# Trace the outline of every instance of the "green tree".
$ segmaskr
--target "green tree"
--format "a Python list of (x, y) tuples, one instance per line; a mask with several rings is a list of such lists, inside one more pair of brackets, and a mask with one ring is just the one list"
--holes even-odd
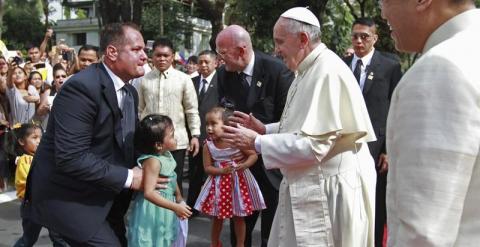
[(30, 44), (40, 45), (42, 39), (44, 35), (45, 26), (40, 20), (41, 15), (36, 1), (20, 0), (6, 0), (5, 13), (3, 17), (3, 23), (2, 36), (9, 49), (25, 49)]
[(154, 39), (161, 37), (166, 37), (172, 40), (175, 45), (179, 47), (182, 41), (186, 41), (188, 43), (183, 45), (189, 47), (188, 40), (184, 37), (190, 37), (192, 28), (189, 19), (191, 15), (191, 10), (189, 6), (176, 1), (168, 0), (153, 0), (144, 6), (142, 20), (142, 32), (145, 40)]
[(2, 39), (3, 27), (3, 18), (5, 10), (5, 2), (7, 1), (3, 0), (0, 0), (0, 40)]
[(196, 2), (199, 6), (197, 14), (199, 14), (199, 17), (204, 19), (209, 20), (212, 26), (212, 32), (211, 37), (209, 42), (212, 50), (216, 50), (215, 39), (218, 33), (222, 30), (224, 25), (223, 16), (227, 2), (227, 0), (197, 0)]
[(98, 9), (100, 13), (100, 25), (102, 26), (109, 23), (120, 22), (133, 22), (140, 26), (141, 21), (143, 6), (143, 0), (98, 0)]
[(229, 1), (225, 13), (226, 24), (238, 24), (245, 27), (252, 37), (252, 41), (255, 48), (268, 52), (272, 52), (274, 48), (272, 37), (273, 35), (273, 27), (279, 16), (285, 11), (290, 8), (298, 6), (308, 6), (311, 11), (321, 20), (327, 8), (328, 0), (286, 0), (282, 1), (274, 0), (264, 0), (262, 1)]
[(44, 23), (48, 26), (50, 23), (49, 16), (56, 10), (49, 4), (60, 0), (38, 0), (37, 3), (43, 14), (45, 19)]

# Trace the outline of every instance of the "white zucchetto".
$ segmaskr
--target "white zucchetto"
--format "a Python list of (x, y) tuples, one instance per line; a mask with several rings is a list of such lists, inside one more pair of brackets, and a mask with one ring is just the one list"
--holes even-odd
[(285, 11), (282, 15), (281, 13), (281, 17), (292, 19), (312, 25), (317, 27), (321, 27), (319, 21), (315, 15), (308, 9), (304, 7), (295, 7)]

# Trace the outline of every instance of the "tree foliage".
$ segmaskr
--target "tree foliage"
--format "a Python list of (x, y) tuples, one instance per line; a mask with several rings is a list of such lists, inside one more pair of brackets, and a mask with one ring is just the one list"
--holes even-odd
[(117, 22), (133, 22), (140, 26), (141, 22), (143, 4), (143, 0), (98, 0), (100, 16), (101, 25)]
[(215, 50), (215, 38), (219, 32), (223, 29), (224, 24), (223, 17), (227, 0), (197, 0), (196, 2), (199, 7), (197, 13), (200, 17), (210, 21), (212, 28), (212, 34), (209, 42), (212, 50)]
[(302, 6), (309, 6), (310, 9), (319, 19), (322, 25), (322, 40), (327, 46), (338, 54), (342, 54), (351, 44), (350, 36), (352, 24), (356, 18), (363, 17), (370, 17), (374, 19), (378, 27), (379, 40), (376, 45), (378, 49), (384, 51), (395, 52), (393, 42), (390, 37), (388, 25), (381, 17), (380, 9), (377, 0), (319, 0), (315, 1), (301, 0), (286, 0), (282, 1), (274, 0), (265, 0), (261, 1), (231, 1), (225, 11), (226, 24), (238, 24), (244, 26), (251, 35), (254, 46), (258, 49), (268, 52), (273, 51), (273, 46), (272, 33), (273, 27), (280, 14), (291, 7)]
[(45, 29), (45, 25), (40, 20), (41, 14), (36, 1), (20, 0), (7, 0), (5, 6), (5, 12), (3, 17), (2, 38), (9, 49), (25, 49), (28, 45), (33, 44), (40, 45)]
[[(146, 4), (143, 11), (142, 26), (142, 31), (145, 40), (154, 39), (161, 37), (168, 37), (176, 46), (180, 46), (182, 41), (189, 40), (184, 38), (191, 36), (192, 28), (188, 18), (191, 16), (191, 11), (190, 7), (179, 2), (166, 0), (151, 0), (147, 6)], [(189, 43), (184, 46), (189, 46)]]

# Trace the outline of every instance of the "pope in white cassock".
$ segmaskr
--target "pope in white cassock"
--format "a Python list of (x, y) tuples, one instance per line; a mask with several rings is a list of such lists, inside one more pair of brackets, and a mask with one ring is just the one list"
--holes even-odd
[(286, 11), (280, 17), (274, 27), (274, 39), (276, 52), (292, 71), (296, 71), (297, 75), (289, 90), (284, 111), (279, 123), (264, 125), (252, 116), (237, 111), (231, 121), (238, 123), (237, 127), (226, 127), (224, 136), (230, 144), (239, 148), (255, 148), (262, 156), (266, 168), (280, 168), (284, 176), (279, 191), (279, 202), (271, 232), (268, 246), (274, 247), (315, 246), (358, 247), (373, 246), (374, 205), (376, 176), (374, 162), (365, 143), (376, 140), (359, 87), (351, 71), (340, 58), (327, 48), (320, 40), (320, 25), (318, 19), (306, 8), (297, 7)]

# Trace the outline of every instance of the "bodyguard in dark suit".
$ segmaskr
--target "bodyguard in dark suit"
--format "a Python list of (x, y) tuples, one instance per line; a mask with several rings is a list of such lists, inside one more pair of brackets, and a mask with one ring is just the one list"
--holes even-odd
[[(232, 25), (220, 32), (216, 38), (217, 54), (225, 61), (225, 65), (219, 69), (218, 74), (219, 97), (233, 103), (236, 110), (246, 113), (251, 113), (264, 124), (278, 122), (283, 111), (288, 90), (295, 75), (278, 59), (257, 51), (253, 51), (249, 34), (240, 26)], [(278, 189), (282, 177), (279, 170), (266, 170), (261, 159), (258, 159), (257, 163), (250, 168), (259, 185), (265, 200), (267, 208), (261, 212), (261, 246), (266, 246), (278, 202)], [(246, 217), (246, 233), (245, 246), (252, 246), (251, 235), (259, 214), (257, 212), (251, 216)]]
[(402, 76), (401, 68), (398, 59), (395, 55), (378, 51), (374, 49), (374, 45), (378, 38), (374, 21), (369, 18), (359, 18), (354, 23), (352, 29), (352, 44), (354, 51), (354, 55), (345, 59), (345, 62), (349, 65), (358, 81), (362, 91), (367, 108), (377, 139), (377, 141), (368, 143), (370, 151), (377, 165), (376, 209), (375, 224), (375, 246), (382, 246), (384, 229), (386, 221), (386, 207), (385, 203), (386, 189), (386, 182), (388, 166), (385, 138), (386, 122), (392, 94), (394, 89)]
[(57, 232), (72, 246), (127, 246), (123, 219), (130, 201), (130, 189), (138, 190), (141, 186), (142, 174), (140, 168), (134, 168), (133, 134), (137, 120), (137, 110), (138, 97), (134, 88), (128, 84), (128, 80), (144, 75), (143, 66), (147, 59), (144, 49), (144, 39), (134, 24), (107, 24), (101, 35), (101, 49), (104, 54), (104, 63), (94, 64), (76, 74), (67, 81), (55, 98), (46, 131), (36, 153), (28, 179), (25, 205), (32, 220)]
[[(203, 144), (207, 136), (206, 132), (205, 115), (209, 110), (218, 105), (218, 91), (216, 67), (217, 67), (217, 56), (215, 52), (208, 50), (206, 50), (199, 53), (198, 58), (198, 68), (199, 76), (192, 78), (197, 95), (199, 112), (201, 125), (199, 141), (200, 145), (200, 150), (202, 150)], [(204, 181), (205, 175), (203, 164), (203, 153), (199, 152), (196, 156), (190, 155), (189, 160), (189, 185), (187, 203), (191, 207), (193, 207), (199, 194)]]

